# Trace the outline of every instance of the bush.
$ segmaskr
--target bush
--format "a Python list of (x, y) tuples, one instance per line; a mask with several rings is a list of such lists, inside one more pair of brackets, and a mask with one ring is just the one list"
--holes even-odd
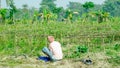
[(81, 45), (83, 46), (79, 45), (77, 48), (77, 52), (84, 53), (86, 53), (88, 51), (88, 47)]

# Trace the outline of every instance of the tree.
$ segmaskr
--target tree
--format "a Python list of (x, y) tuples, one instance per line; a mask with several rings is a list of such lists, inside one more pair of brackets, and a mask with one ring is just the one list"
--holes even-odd
[[(57, 0), (42, 0), (41, 5), (40, 3), (41, 6), (39, 10), (39, 11), (42, 15), (43, 18), (44, 16), (43, 20), (44, 18), (44, 22), (46, 22), (50, 19), (51, 20), (58, 20), (62, 19), (62, 16), (64, 11), (63, 7), (56, 7), (56, 4), (54, 2)], [(54, 18), (56, 19), (53, 19)]]
[(120, 0), (106, 0), (104, 4), (103, 5), (103, 11), (108, 12), (111, 14), (109, 15), (116, 16), (120, 16)]
[(22, 7), (22, 12), (24, 12), (23, 15), (23, 19), (25, 20), (29, 18), (29, 12), (28, 5), (26, 4), (24, 4), (22, 5), (23, 9)]
[(73, 13), (73, 20), (79, 19), (80, 17), (80, 15), (81, 17), (84, 12), (84, 8), (83, 8), (81, 3), (75, 2), (69, 2), (68, 6), (67, 4), (69, 10), (70, 9)]
[(83, 4), (83, 8), (84, 7), (86, 12), (89, 12), (89, 9), (94, 7), (94, 3), (92, 2), (85, 2), (85, 4)]
[(82, 6), (83, 5), (77, 2), (69, 2), (68, 6), (67, 4), (69, 10), (70, 9), (72, 11), (79, 11), (81, 8)]
[(15, 4), (14, 6), (14, 1), (12, 0), (6, 0), (6, 3), (9, 8), (9, 17), (11, 21), (10, 23), (13, 23), (14, 19), (12, 18), (14, 18), (14, 14), (17, 10)]
[(58, 17), (54, 19), (55, 21), (55, 19), (60, 21), (63, 17), (63, 13), (64, 11), (63, 7), (56, 7), (58, 8), (54, 8), (53, 13), (55, 13), (51, 15), (54, 15), (56, 17)]
[(84, 22), (88, 20), (90, 8), (93, 8), (94, 7), (94, 3), (92, 2), (85, 2), (83, 5), (84, 9), (85, 7), (85, 13), (86, 11), (85, 16), (83, 20), (83, 22)]
[(22, 6), (24, 11), (25, 9), (25, 11), (28, 10), (28, 5), (27, 4), (23, 4)]
[(102, 12), (102, 5), (100, 4), (94, 4), (94, 8), (91, 8), (91, 11), (96, 11), (101, 10)]
[(56, 9), (56, 4), (53, 3), (57, 0), (42, 0), (41, 4), (39, 5), (41, 5), (40, 10), (44, 11), (42, 10), (46, 9), (52, 12), (54, 9), (55, 7)]
[(64, 18), (68, 20), (70, 22), (72, 22), (73, 18), (73, 12), (72, 11), (68, 9), (69, 10), (66, 10)]

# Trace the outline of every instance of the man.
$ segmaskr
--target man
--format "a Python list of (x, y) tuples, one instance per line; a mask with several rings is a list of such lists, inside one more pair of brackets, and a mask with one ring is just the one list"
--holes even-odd
[(48, 39), (49, 43), (50, 43), (48, 48), (46, 47), (45, 47), (41, 50), (53, 61), (61, 60), (63, 57), (63, 55), (61, 45), (59, 42), (55, 41), (53, 36), (48, 36)]

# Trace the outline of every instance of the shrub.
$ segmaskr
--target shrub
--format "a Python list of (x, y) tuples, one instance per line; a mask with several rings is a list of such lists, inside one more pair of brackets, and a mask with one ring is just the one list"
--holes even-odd
[(88, 51), (88, 47), (87, 47), (83, 45), (81, 47), (80, 44), (77, 48), (77, 52), (79, 52), (84, 53)]

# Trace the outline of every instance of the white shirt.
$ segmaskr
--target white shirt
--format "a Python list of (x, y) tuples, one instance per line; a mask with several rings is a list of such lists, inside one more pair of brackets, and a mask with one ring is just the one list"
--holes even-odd
[(52, 52), (54, 57), (56, 58), (54, 59), (62, 59), (63, 57), (63, 55), (61, 45), (59, 42), (55, 41), (51, 42), (53, 43), (50, 43), (49, 47)]

